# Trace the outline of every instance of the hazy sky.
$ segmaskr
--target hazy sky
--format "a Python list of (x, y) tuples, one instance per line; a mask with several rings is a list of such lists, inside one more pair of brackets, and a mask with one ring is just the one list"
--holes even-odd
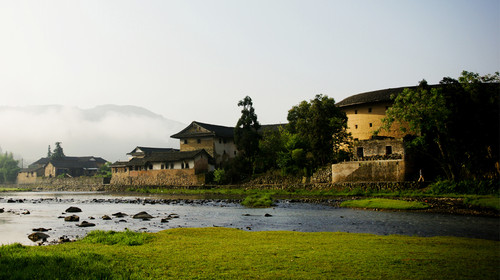
[(138, 105), (173, 120), (188, 123), (194, 120), (230, 126), (234, 126), (241, 113), (236, 103), (247, 95), (252, 97), (261, 124), (286, 122), (287, 111), (293, 106), (320, 93), (334, 98), (337, 102), (353, 94), (385, 88), (416, 85), (423, 77), (430, 83), (438, 83), (444, 75), (457, 78), (463, 70), (487, 74), (500, 70), (500, 1), (421, 0), (409, 1), (351, 1), (289, 0), (215, 1), (211, 0), (189, 1), (100, 1), (43, 1), (0, 1), (0, 101), (2, 105), (17, 106), (55, 104), (90, 108), (101, 104)]

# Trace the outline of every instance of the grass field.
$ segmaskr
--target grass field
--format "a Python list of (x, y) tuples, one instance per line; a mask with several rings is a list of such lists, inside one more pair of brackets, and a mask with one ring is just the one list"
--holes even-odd
[(419, 202), (415, 201), (408, 201), (391, 199), (375, 198), (370, 199), (350, 200), (342, 202), (340, 205), (342, 207), (363, 208), (378, 209), (406, 210), (410, 210), (425, 209), (429, 207), (426, 203)]
[(76, 242), (53, 246), (43, 246), (25, 247), (17, 244), (0, 247), (0, 279), (210, 279), (498, 279), (500, 271), (500, 251), (499, 242), (495, 241), (450, 237), (434, 237), (382, 236), (367, 234), (340, 233), (254, 232), (223, 228), (193, 229), (172, 229), (153, 234), (96, 232), (89, 238)]

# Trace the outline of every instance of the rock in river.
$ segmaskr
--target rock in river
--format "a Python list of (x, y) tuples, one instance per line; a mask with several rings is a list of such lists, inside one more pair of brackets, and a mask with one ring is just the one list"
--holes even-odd
[(34, 242), (41, 241), (47, 241), (47, 238), (50, 237), (50, 236), (44, 233), (38, 232), (36, 232), (29, 235), (28, 238)]
[(51, 230), (51, 228), (45, 229), (47, 228), (33, 228), (32, 231), (37, 232), (46, 232)]
[(134, 219), (150, 219), (154, 217), (150, 215), (147, 212), (143, 211), (139, 213), (138, 213), (133, 216)]
[(115, 213), (111, 215), (114, 216), (118, 218), (121, 218), (129, 215), (126, 214), (121, 212), (117, 212), (119, 213)]
[(86, 221), (82, 221), (82, 223), (76, 226), (81, 227), (92, 227), (96, 225), (94, 223), (90, 223)]
[(102, 216), (102, 219), (105, 220), (111, 220), (111, 217), (107, 216), (109, 215), (106, 215)]
[(79, 220), (79, 216), (75, 215), (70, 215), (72, 216), (68, 216), (64, 218), (65, 221), (74, 222), (80, 221)]
[(82, 210), (80, 208), (76, 207), (72, 207), (74, 206), (68, 208), (68, 210), (67, 208), (65, 212), (69, 213), (73, 213), (82, 212)]

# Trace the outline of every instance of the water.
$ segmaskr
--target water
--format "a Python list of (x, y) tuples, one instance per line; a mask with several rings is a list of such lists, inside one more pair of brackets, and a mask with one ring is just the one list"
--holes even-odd
[[(145, 199), (166, 198), (159, 196), (138, 197), (134, 196), (119, 196), (102, 193), (53, 192), (49, 193), (31, 192), (27, 193), (0, 193), (0, 209), (4, 209), (5, 213), (0, 213), (0, 244), (8, 244), (16, 242), (27, 245), (35, 244), (26, 237), (32, 233), (33, 228), (48, 228), (49, 241), (57, 240), (60, 236), (66, 236), (72, 239), (85, 236), (92, 229), (121, 231), (127, 229), (135, 231), (154, 232), (176, 227), (210, 227), (214, 226), (235, 228), (254, 231), (274, 231), (278, 230), (312, 232), (340, 232), (369, 233), (382, 235), (397, 234), (415, 236), (453, 236), (500, 240), (500, 219), (492, 217), (479, 217), (411, 212), (381, 212), (340, 208), (320, 204), (280, 202), (273, 208), (255, 209), (243, 207), (237, 203), (225, 201), (205, 201), (201, 203), (187, 203), (183, 201), (171, 203), (144, 203)], [(74, 214), (63, 212), (71, 206), (79, 207), (83, 211), (75, 214), (80, 217), (80, 222), (66, 222), (60, 217)], [(133, 219), (132, 215), (144, 210), (155, 218), (148, 221)], [(95, 223), (95, 227), (82, 228), (75, 225), (83, 221)], [(166, 218), (169, 214), (177, 214), (180, 218), (174, 218), (165, 223), (160, 222), (162, 218)], [(116, 218), (111, 215), (117, 212), (122, 212), (130, 215), (123, 218)], [(109, 215), (113, 220), (102, 220), (103, 215)], [(21, 214), (27, 210), (31, 214)], [(17, 201), (10, 204), (9, 200)]]

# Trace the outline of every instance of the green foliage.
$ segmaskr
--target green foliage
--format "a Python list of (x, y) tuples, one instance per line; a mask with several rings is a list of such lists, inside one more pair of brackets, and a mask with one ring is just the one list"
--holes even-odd
[(253, 232), (224, 228), (183, 228), (164, 231), (152, 234), (155, 238), (141, 246), (114, 246), (76, 242), (53, 246), (20, 246), (0, 247), (0, 279), (7, 279), (222, 279), (371, 279), (497, 279), (500, 272), (498, 261), (500, 254), (497, 241), (450, 237), (415, 237), (392, 235), (388, 236), (331, 232), (275, 232), (271, 231)]
[(343, 207), (361, 208), (380, 209), (408, 210), (425, 209), (429, 208), (429, 205), (425, 203), (414, 201), (408, 201), (391, 199), (375, 198), (370, 199), (356, 200), (350, 200), (342, 202), (340, 206)]
[(222, 184), (226, 183), (227, 179), (226, 178), (226, 173), (224, 169), (215, 169), (213, 173), (213, 181), (218, 184)]
[(437, 195), (442, 194), (476, 194), (480, 195), (491, 194), (498, 194), (500, 190), (499, 191), (500, 181), (492, 179), (490, 180), (464, 180), (460, 181), (446, 180), (440, 180), (433, 183), (429, 186), (428, 191), (429, 193)]
[(258, 132), (261, 126), (257, 119), (257, 116), (253, 107), (252, 99), (248, 95), (244, 99), (238, 102), (238, 106), (244, 107), (241, 112), (242, 114), (235, 127), (234, 132), (234, 140), (236, 145), (238, 149), (243, 155), (252, 162), (257, 155), (259, 151), (259, 144), (260, 136)]
[(18, 165), (20, 163), (16, 160), (14, 160), (13, 155), (12, 153), (7, 153), (7, 152), (4, 154), (0, 154), (0, 183), (12, 183), (16, 181), (17, 175), (20, 169)]
[(107, 162), (101, 166), (98, 171), (95, 177), (110, 178), (112, 177), (111, 166), (110, 168), (111, 162)]
[(303, 101), (298, 105), (289, 110), (287, 118), (289, 122), (287, 128), (290, 133), (298, 137), (297, 142), (302, 142), (306, 153), (312, 153), (311, 159), (314, 166), (322, 166), (333, 161), (335, 155), (339, 150), (343, 143), (347, 142), (349, 136), (346, 131), (347, 125), (347, 118), (345, 113), (335, 105), (334, 99), (323, 95), (317, 95), (311, 102)]
[(481, 198), (465, 198), (464, 200), (464, 204), (469, 205), (477, 206), (487, 208), (491, 208), (493, 209), (500, 210), (500, 198), (498, 197), (485, 197)]
[(271, 207), (274, 205), (270, 194), (268, 193), (265, 193), (261, 194), (256, 194), (248, 196), (240, 203), (243, 205), (249, 207), (258, 208), (262, 208)]
[(474, 179), (478, 180), (498, 178), (499, 174), (497, 168), (500, 156), (498, 127), (500, 126), (499, 114), (500, 102), (500, 77), (498, 72), (493, 75), (480, 76), (475, 73), (463, 71), (461, 77), (457, 80), (447, 77), (443, 78), (438, 87), (430, 87), (424, 79), (416, 89), (406, 89), (400, 94), (395, 97), (393, 106), (387, 110), (387, 115), (384, 120), (384, 128), (389, 129), (393, 123), (400, 122), (402, 131), (413, 134), (409, 141), (410, 147), (422, 155), (417, 157), (426, 158), (426, 163), (419, 164), (429, 166), (429, 163), (436, 163), (446, 178), (452, 180), (467, 180)]
[(55, 145), (56, 146), (50, 158), (55, 160), (60, 159), (65, 157), (62, 146), (61, 147), (61, 142), (56, 142)]
[(122, 232), (108, 231), (96, 230), (91, 232), (80, 242), (93, 244), (116, 245), (120, 245), (133, 246), (142, 245), (152, 237), (144, 233), (139, 233), (128, 230)]

